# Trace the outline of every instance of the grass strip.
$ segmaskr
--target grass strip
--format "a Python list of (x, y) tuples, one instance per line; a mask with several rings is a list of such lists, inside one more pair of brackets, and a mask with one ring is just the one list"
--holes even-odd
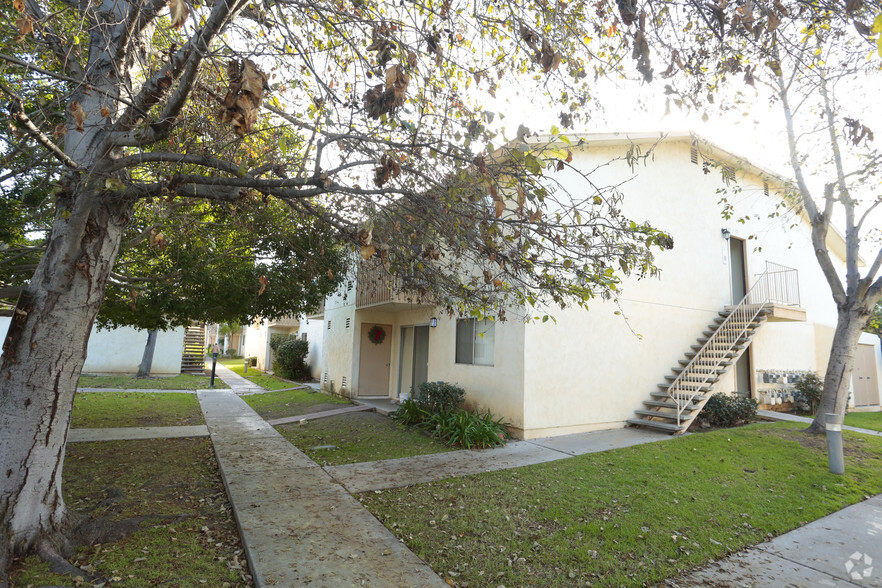
[[(241, 545), (209, 441), (188, 439), (167, 440), (125, 441), (73, 444), (67, 447), (63, 479), (65, 501), (71, 508), (118, 520), (145, 515), (158, 515), (141, 523), (139, 529), (121, 541), (79, 549), (74, 563), (104, 578), (113, 586), (139, 588), (147, 586), (192, 587), (252, 587)], [(48, 566), (33, 557), (15, 560), (11, 576), (12, 586), (52, 586), (93, 585), (48, 572)]]
[[(404, 427), (387, 417), (372, 412), (358, 412), (339, 415), (308, 422), (305, 426), (298, 424), (280, 425), (276, 429), (293, 444), (315, 461), (322, 465), (338, 465), (415, 456), (445, 452), (451, 449), (417, 429)], [(333, 445), (338, 449), (315, 449), (326, 445)]]
[(279, 390), (289, 388), (293, 386), (292, 382), (264, 372), (255, 367), (249, 367), (246, 375), (244, 368), (244, 360), (240, 359), (226, 359), (219, 362), (237, 374), (246, 378), (253, 383), (262, 387), (267, 390)]
[(844, 424), (850, 426), (878, 431), (882, 432), (882, 412), (855, 412), (847, 414), (844, 419)]
[(348, 401), (330, 395), (326, 393), (307, 390), (287, 390), (274, 392), (246, 395), (241, 398), (264, 419), (270, 420), (340, 408), (352, 404)]
[(113, 392), (78, 392), (74, 399), (71, 428), (136, 427), (159, 426), (183, 426), (204, 424), (204, 419), (196, 395), (183, 393)]
[(487, 586), (541, 586), (546, 587), (652, 585), (812, 521), (882, 491), (882, 439), (846, 432), (846, 475), (829, 474), (823, 437), (805, 435), (803, 424), (774, 423), (690, 435), (663, 442), (576, 457), (562, 461), (410, 487), (360, 495), (360, 500), (422, 559), (454, 585)]
[[(78, 386), (82, 388), (105, 388), (183, 390), (202, 389), (209, 388), (210, 378), (206, 376), (193, 374), (180, 374), (173, 377), (136, 378), (132, 375), (91, 376), (85, 375), (80, 377)], [(214, 388), (229, 388), (226, 384), (218, 379), (216, 379)]]

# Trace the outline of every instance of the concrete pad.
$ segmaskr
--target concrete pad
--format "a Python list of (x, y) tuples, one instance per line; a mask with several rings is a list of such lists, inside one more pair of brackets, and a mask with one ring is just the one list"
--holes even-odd
[(165, 438), (203, 437), (209, 436), (208, 428), (204, 425), (195, 426), (134, 427), (116, 428), (94, 428), (70, 429), (68, 436), (68, 442), (84, 442), (130, 440), (139, 440)]
[(466, 450), (396, 459), (327, 467), (326, 471), (352, 493), (400, 487), (502, 469), (507, 469), (558, 460), (571, 457), (564, 453), (524, 441), (510, 442), (504, 447), (479, 450)]
[(150, 393), (155, 394), (160, 393), (173, 393), (194, 394), (196, 390), (190, 389), (135, 389), (113, 388), (92, 388), (84, 387), (82, 388), (77, 388), (77, 392), (85, 392), (89, 393), (102, 392), (119, 392)]
[(574, 456), (643, 444), (672, 439), (670, 434), (633, 427), (623, 428), (589, 432), (529, 440), (528, 442)]
[[(837, 577), (855, 582), (863, 586), (882, 587), (882, 496), (877, 496), (846, 508), (765, 543), (759, 547), (765, 551)], [(869, 568), (868, 577), (863, 575)], [(858, 576), (852, 577), (855, 572)]]
[(839, 587), (855, 587), (853, 583), (834, 577), (765, 552), (759, 549), (750, 549), (709, 565), (704, 568), (685, 577), (668, 583), (680, 587), (707, 587), (722, 588), (739, 587), (762, 588), (776, 586), (792, 588)]
[(273, 426), (300, 422), (302, 420), (311, 420), (339, 415), (354, 412), (375, 411), (374, 407), (370, 406), (356, 406), (311, 413), (306, 413), (301, 415), (266, 421)]
[(223, 394), (199, 394), (199, 400), (205, 414), (223, 414), (206, 418), (228, 496), (231, 501), (251, 571), (257, 586), (407, 586), (446, 587), (445, 583), (324, 471), (255, 414), (233, 390)]

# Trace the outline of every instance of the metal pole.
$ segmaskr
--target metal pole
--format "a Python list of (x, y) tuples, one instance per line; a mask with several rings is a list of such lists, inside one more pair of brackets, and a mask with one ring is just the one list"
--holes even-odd
[(845, 469), (844, 464), (842, 430), (843, 416), (835, 413), (825, 413), (826, 434), (828, 451), (829, 472), (840, 475), (844, 474)]
[(218, 353), (212, 353), (212, 369), (211, 374), (210, 387), (213, 388), (214, 384), (216, 368)]

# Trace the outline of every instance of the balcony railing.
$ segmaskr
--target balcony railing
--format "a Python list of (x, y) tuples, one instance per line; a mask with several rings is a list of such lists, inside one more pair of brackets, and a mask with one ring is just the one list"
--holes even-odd
[(372, 260), (359, 265), (356, 292), (356, 308), (360, 308), (391, 303), (418, 304), (432, 304), (430, 297), (426, 294), (404, 288), (404, 281), (399, 277), (392, 275), (380, 261)]

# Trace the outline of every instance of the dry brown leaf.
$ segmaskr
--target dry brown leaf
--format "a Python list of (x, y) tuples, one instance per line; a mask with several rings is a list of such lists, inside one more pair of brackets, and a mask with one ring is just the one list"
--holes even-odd
[(374, 245), (367, 245), (361, 247), (360, 252), (361, 255), (364, 260), (369, 260), (375, 253), (375, 249)]
[(230, 77), (228, 92), (224, 99), (224, 109), (221, 114), (221, 123), (232, 123), (233, 129), (241, 138), (252, 129), (257, 120), (267, 78), (263, 73), (259, 71), (254, 63), (249, 60), (244, 60), (241, 64), (236, 61), (231, 61), (228, 65), (227, 72)]
[(24, 1), (25, 0), (13, 0), (13, 8), (19, 12), (23, 12), (25, 8)]
[(525, 192), (522, 186), (518, 183), (517, 189), (518, 197), (517, 201), (518, 205), (518, 211), (522, 210), (525, 200)]
[(503, 283), (500, 279), (496, 278), (493, 281), (494, 288), (495, 287), (500, 289)]
[(260, 284), (260, 288), (258, 292), (258, 296), (261, 296), (265, 291), (268, 284), (268, 279), (264, 276), (259, 276), (258, 280)]
[(505, 202), (500, 199), (495, 201), (495, 217), (498, 218), (502, 215), (505, 209)]
[(76, 130), (82, 132), (84, 131), (84, 122), (87, 116), (81, 104), (77, 101), (73, 101), (70, 105), (70, 111), (74, 118), (76, 125)]
[(27, 14), (23, 14), (21, 17), (16, 20), (16, 25), (21, 33), (18, 39), (23, 40), (26, 35), (33, 33), (34, 29), (32, 19)]
[(171, 24), (173, 28), (177, 29), (181, 28), (189, 15), (190, 12), (185, 0), (170, 0), (169, 5)]
[(484, 281), (487, 285), (491, 283), (493, 278), (491, 272), (488, 270), (484, 270), (483, 273)]
[(108, 117), (111, 115), (111, 111), (107, 106), (103, 106), (100, 111), (101, 117)]
[(53, 132), (54, 138), (65, 135), (67, 132), (67, 127), (65, 123), (60, 123), (54, 127)]

